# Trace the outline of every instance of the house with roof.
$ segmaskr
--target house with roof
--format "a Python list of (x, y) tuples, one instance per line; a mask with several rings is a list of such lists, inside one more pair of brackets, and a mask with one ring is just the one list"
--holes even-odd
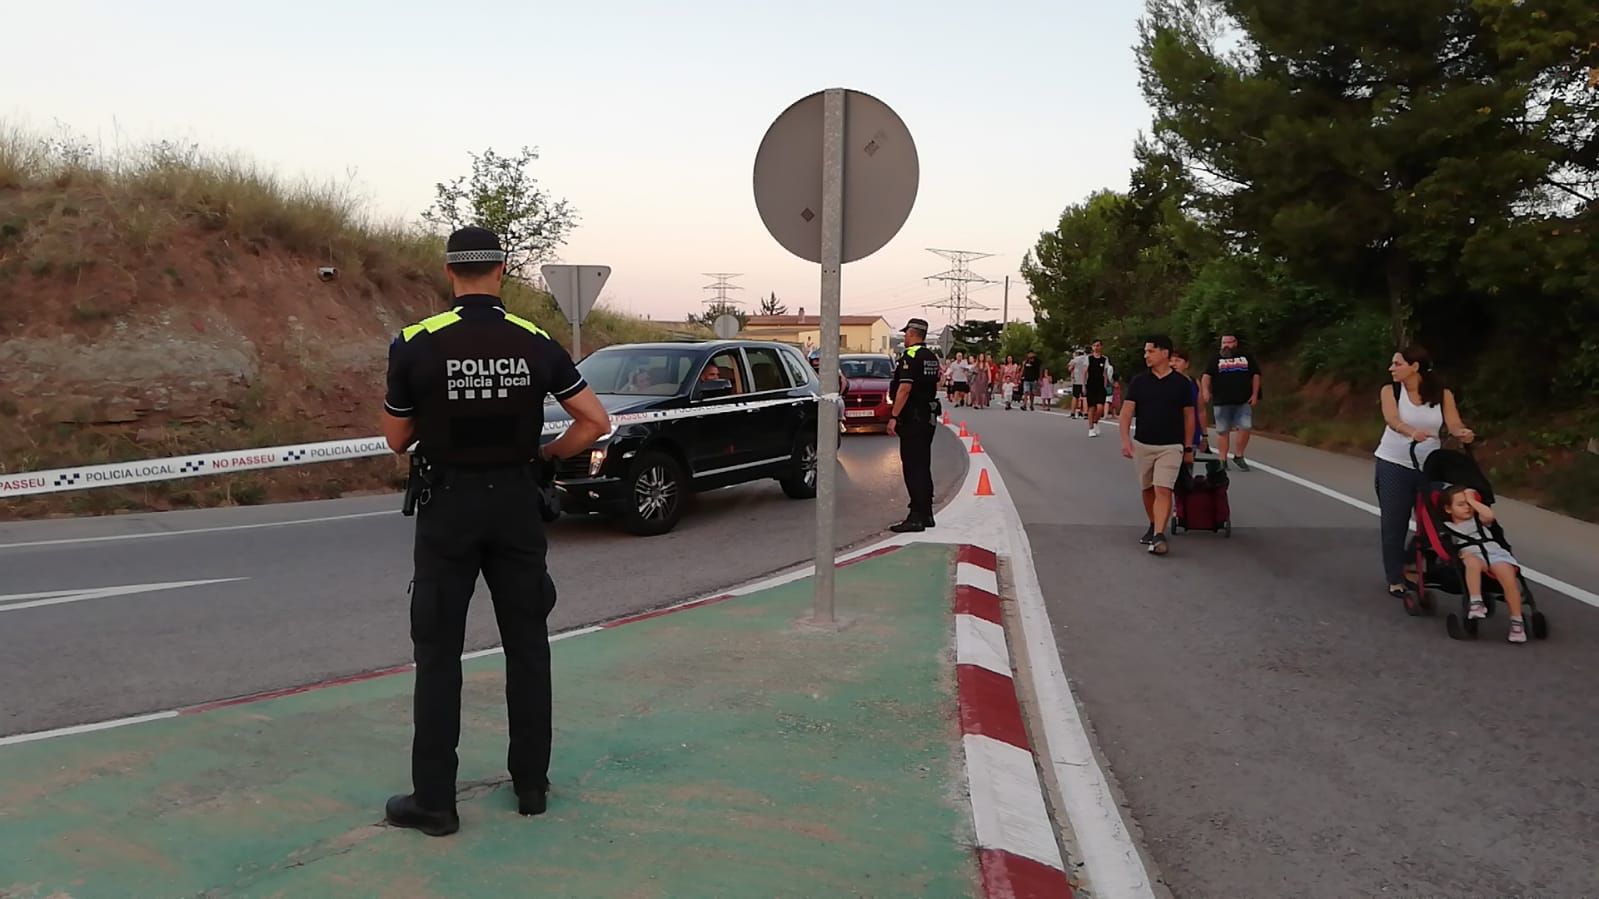
[[(789, 343), (807, 351), (820, 345), (821, 320), (819, 315), (808, 315), (802, 306), (797, 315), (750, 315), (740, 336)], [(840, 351), (854, 353), (887, 353), (893, 350), (895, 332), (887, 320), (879, 315), (840, 315)]]

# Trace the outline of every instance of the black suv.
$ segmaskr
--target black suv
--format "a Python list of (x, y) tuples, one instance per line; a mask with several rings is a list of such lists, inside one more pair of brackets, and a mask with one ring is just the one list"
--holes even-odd
[[(611, 514), (631, 534), (651, 535), (669, 532), (680, 519), (688, 494), (774, 477), (788, 496), (802, 500), (816, 496), (816, 440), (819, 382), (800, 351), (785, 344), (744, 339), (705, 342), (621, 344), (594, 351), (577, 366), (610, 414), (613, 429), (587, 452), (562, 461), (555, 478), (565, 512)], [(571, 419), (553, 400), (545, 408), (545, 441), (552, 440)]]

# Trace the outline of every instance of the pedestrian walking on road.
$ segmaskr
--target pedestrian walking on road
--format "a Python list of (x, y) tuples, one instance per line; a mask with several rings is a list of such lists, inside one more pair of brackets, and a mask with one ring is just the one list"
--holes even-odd
[(1211, 360), (1201, 378), (1201, 401), (1212, 406), (1218, 434), (1218, 451), (1224, 470), (1229, 464), (1228, 455), (1233, 432), (1237, 434), (1237, 446), (1231, 463), (1240, 471), (1250, 471), (1245, 455), (1252, 429), (1252, 410), (1259, 400), (1261, 388), (1261, 374), (1252, 356), (1240, 349), (1237, 335), (1222, 335), (1219, 354)]
[(1206, 424), (1205, 408), (1201, 398), (1200, 385), (1189, 375), (1190, 361), (1186, 352), (1174, 347), (1171, 356), (1171, 363), (1173, 368), (1190, 381), (1192, 388), (1191, 392), (1195, 403), (1196, 419), (1192, 443), (1193, 450), (1197, 453), (1206, 445), (1208, 436)]
[(974, 408), (987, 408), (989, 389), (988, 366), (986, 354), (980, 354), (973, 367), (969, 384), (971, 390), (972, 404)]
[[(454, 307), (403, 329), (391, 344), (382, 428), (390, 449), (401, 455), (416, 441), (412, 490), (416, 519), (409, 627), (415, 659), (414, 728), (411, 772), (413, 793), (391, 797), (385, 809), (388, 823), (441, 837), (459, 829), (456, 795), (461, 709), (462, 655), (469, 602), (480, 574), (488, 585), (504, 648), (509, 735), (508, 766), (521, 815), (537, 815), (545, 811), (552, 737), (552, 698), (547, 617), (557, 598), (547, 570), (543, 486), (552, 477), (554, 461), (583, 452), (610, 428), (607, 414), (566, 351), (537, 326), (506, 311), (500, 298), (506, 255), (495, 233), (471, 226), (448, 236), (444, 266), (455, 297)], [(552, 396), (571, 414), (573, 423), (559, 438), (541, 447), (545, 397)]]
[(1088, 357), (1086, 352), (1079, 348), (1075, 351), (1072, 359), (1068, 365), (1068, 371), (1071, 384), (1071, 395), (1072, 401), (1070, 418), (1087, 418), (1087, 410), (1085, 389), (1088, 367)]
[(1049, 368), (1044, 368), (1040, 382), (1040, 394), (1046, 412), (1051, 410), (1055, 396), (1055, 383)]
[(1091, 345), (1091, 351), (1088, 357), (1085, 378), (1085, 395), (1089, 425), (1088, 437), (1095, 437), (1099, 435), (1098, 424), (1104, 413), (1112, 382), (1109, 367), (1109, 360), (1103, 353), (1103, 343), (1096, 339)]
[(935, 526), (932, 506), (933, 482), (931, 471), (931, 447), (940, 411), (937, 394), (940, 365), (937, 352), (925, 344), (928, 325), (924, 319), (912, 317), (902, 331), (905, 335), (905, 349), (896, 365), (890, 386), (892, 408), (887, 433), (898, 436), (903, 476), (909, 496), (909, 513), (903, 521), (890, 527), (896, 533), (919, 532)]
[(1173, 492), (1184, 458), (1184, 451), (1195, 429), (1195, 413), (1191, 382), (1173, 369), (1170, 363), (1173, 345), (1169, 337), (1157, 334), (1145, 343), (1144, 359), (1150, 370), (1133, 378), (1122, 402), (1119, 421), (1124, 457), (1134, 460), (1149, 526), (1140, 541), (1152, 554), (1165, 555), (1168, 550), (1165, 528), (1172, 516)]
[(1022, 364), (1023, 410), (1034, 411), (1042, 377), (1042, 361), (1034, 351), (1028, 351)]
[(1390, 596), (1403, 597), (1408, 589), (1405, 572), (1408, 529), (1418, 492), (1426, 485), (1420, 466), (1440, 444), (1440, 433), (1446, 424), (1450, 434), (1465, 443), (1474, 441), (1474, 433), (1463, 424), (1452, 391), (1446, 388), (1434, 368), (1429, 351), (1417, 344), (1394, 353), (1389, 368), (1391, 383), (1382, 389), (1380, 399), (1385, 428), (1375, 453), (1376, 460), (1374, 482), (1380, 509), (1382, 562)]

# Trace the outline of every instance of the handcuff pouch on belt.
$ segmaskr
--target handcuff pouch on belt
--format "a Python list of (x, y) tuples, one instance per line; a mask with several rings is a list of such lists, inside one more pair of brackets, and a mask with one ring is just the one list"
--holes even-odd
[(401, 511), (404, 516), (413, 516), (418, 505), (424, 506), (430, 501), (433, 469), (427, 459), (419, 454), (414, 453), (409, 456), (409, 468), (405, 492)]

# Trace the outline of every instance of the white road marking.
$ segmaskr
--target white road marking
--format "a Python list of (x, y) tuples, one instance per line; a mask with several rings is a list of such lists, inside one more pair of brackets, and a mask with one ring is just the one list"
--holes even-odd
[[(1349, 496), (1331, 488), (1252, 459), (1248, 462), (1252, 469), (1262, 471), (1380, 518), (1380, 508), (1372, 504)], [(1528, 580), (1561, 592), (1577, 600), (1593, 607), (1599, 608), (1599, 594), (1577, 586), (1553, 576), (1523, 565), (1522, 573)], [(1412, 533), (1415, 528), (1413, 520), (1408, 527)]]
[(0, 613), (39, 607), (106, 598), (240, 581), (247, 578), (223, 578), (203, 580), (157, 583), (57, 591), (0, 595)]
[(1013, 677), (1005, 634), (1002, 626), (971, 615), (962, 614), (956, 616), (956, 641), (957, 663), (978, 666), (1008, 678)]
[[(1332, 489), (1273, 467), (1252, 460), (1248, 463), (1252, 469), (1263, 471), (1376, 516), (1380, 516), (1380, 509), (1376, 506), (1353, 498)], [(1560, 579), (1523, 565), (1522, 573), (1529, 580), (1563, 593), (1590, 606), (1599, 608), (1599, 595)], [(1408, 530), (1414, 531), (1414, 520)]]
[(1064, 809), (1094, 895), (1110, 899), (1155, 899), (1152, 880), (1123, 816), (1106, 774), (1094, 752), (1068, 680), (1036, 570), (1028, 534), (998, 466), (991, 466), (991, 484), (1006, 535), (1021, 629), (1020, 638), (1026, 643), (1032, 681), (1039, 704), (1038, 715)]
[(1032, 752), (983, 735), (968, 734), (963, 737), (977, 840), (980, 846), (1007, 851), (1058, 869), (1064, 868), (1045, 805)]
[(956, 581), (957, 585), (971, 586), (995, 595), (999, 593), (996, 573), (990, 569), (983, 568), (969, 562), (962, 562), (957, 565)]
[(160, 712), (85, 724), (45, 731), (0, 737), (0, 746), (7, 746), (66, 736), (76, 735), (154, 721), (178, 717), (179, 713), (174, 710)]
[(165, 531), (32, 541), (0, 544), (0, 550), (49, 546), (110, 542), (250, 530), (352, 520), (383, 516), (399, 516), (398, 510), (383, 511), (270, 522)]

